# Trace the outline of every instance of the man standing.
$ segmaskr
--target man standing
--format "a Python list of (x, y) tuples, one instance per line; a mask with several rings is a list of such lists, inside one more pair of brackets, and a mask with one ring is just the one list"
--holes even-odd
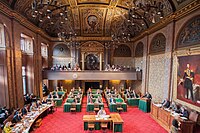
[(194, 73), (190, 68), (190, 64), (187, 64), (187, 68), (184, 72), (184, 77), (183, 75), (184, 82), (184, 86), (187, 100), (188, 98), (189, 92), (188, 92), (190, 89), (191, 99), (194, 100), (193, 95), (193, 85)]

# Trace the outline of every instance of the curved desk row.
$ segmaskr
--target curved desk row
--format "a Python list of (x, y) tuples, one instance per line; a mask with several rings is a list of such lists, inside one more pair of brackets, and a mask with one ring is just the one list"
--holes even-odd
[(44, 104), (42, 105), (42, 109), (41, 107), (38, 111), (34, 111), (30, 112), (25, 116), (23, 118), (20, 122), (16, 123), (14, 127), (12, 127), (12, 131), (10, 131), (14, 133), (18, 132), (29, 133), (31, 131), (34, 124), (38, 119), (42, 118), (47, 115), (48, 115), (49, 111), (49, 109), (54, 105), (50, 105)]

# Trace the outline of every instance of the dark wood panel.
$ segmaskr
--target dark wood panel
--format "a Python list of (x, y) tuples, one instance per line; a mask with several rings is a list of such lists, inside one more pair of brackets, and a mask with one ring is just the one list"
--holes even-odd
[(4, 66), (0, 65), (0, 107), (5, 106), (6, 106), (6, 91), (5, 78), (6, 76), (4, 70)]

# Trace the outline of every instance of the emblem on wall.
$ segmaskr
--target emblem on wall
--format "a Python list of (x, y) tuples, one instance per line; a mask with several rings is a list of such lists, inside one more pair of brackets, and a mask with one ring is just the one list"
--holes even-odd
[(96, 8), (90, 7), (92, 8), (82, 8), (81, 10), (82, 16), (81, 14), (82, 18), (82, 29), (81, 31), (82, 35), (86, 35), (86, 36), (88, 35), (99, 36), (103, 35), (104, 17), (105, 15), (105, 9), (103, 8)]

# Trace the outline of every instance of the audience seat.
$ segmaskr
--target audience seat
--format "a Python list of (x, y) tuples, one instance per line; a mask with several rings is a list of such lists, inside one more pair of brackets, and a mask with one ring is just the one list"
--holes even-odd
[(99, 104), (95, 103), (94, 106), (94, 111), (97, 112), (99, 111)]
[(95, 124), (93, 122), (89, 122), (88, 125), (88, 130), (92, 132), (95, 128)]
[(106, 132), (107, 127), (108, 123), (107, 122), (102, 122), (100, 125), (102, 130), (104, 131), (102, 132)]

